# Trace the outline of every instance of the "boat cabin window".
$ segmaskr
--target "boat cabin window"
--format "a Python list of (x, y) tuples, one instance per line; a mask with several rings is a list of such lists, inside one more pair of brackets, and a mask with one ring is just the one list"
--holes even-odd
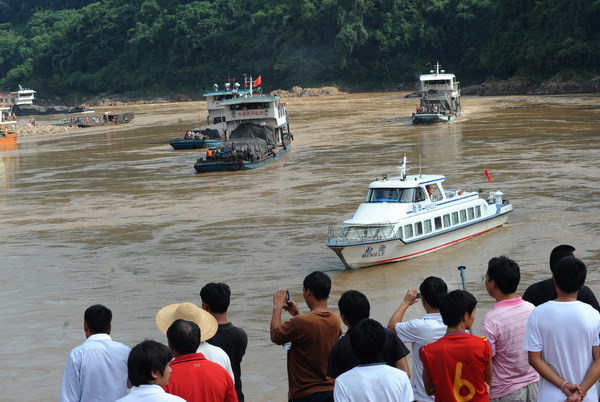
[(480, 218), (481, 216), (481, 208), (480, 206), (476, 206), (475, 209), (475, 216), (476, 218)]
[(450, 227), (451, 225), (450, 215), (448, 214), (447, 214), (443, 216), (443, 220), (444, 228)]
[(217, 117), (216, 116), (213, 120), (213, 124), (222, 123), (220, 122), (225, 122), (226, 120), (226, 118), (221, 116)]
[(430, 86), (449, 86), (451, 82), (450, 80), (430, 80), (428, 81), (424, 81), (424, 84)]
[(234, 104), (230, 106), (230, 109), (234, 111), (242, 110), (263, 109), (268, 109), (269, 107), (269, 103), (267, 102), (258, 102), (254, 103), (248, 103)]
[(437, 230), (441, 230), (442, 228), (442, 218), (440, 217), (436, 217), (435, 219), (434, 217), (435, 229)]
[(453, 212), (452, 215), (452, 224), (454, 225), (458, 225), (459, 223), (459, 216), (458, 212)]
[(413, 228), (412, 224), (410, 224), (404, 226), (404, 239), (408, 239), (413, 237)]
[(461, 210), (460, 213), (460, 221), (461, 223), (466, 222), (467, 218), (466, 214), (466, 210)]
[(426, 220), (422, 223), (424, 223), (424, 233), (427, 234), (432, 232), (432, 225), (431, 220)]
[(427, 194), (428, 194), (432, 201), (438, 201), (443, 199), (441, 193), (437, 184), (428, 184), (424, 187), (426, 187)]
[(474, 210), (472, 207), (467, 209), (468, 218), (469, 220), (473, 220), (474, 218)]
[(415, 235), (418, 236), (423, 234), (423, 226), (422, 222), (418, 222), (414, 224)]
[(408, 203), (419, 202), (425, 200), (425, 194), (421, 188), (375, 188), (369, 190), (369, 194), (367, 198), (367, 202), (375, 203), (376, 202), (385, 202)]

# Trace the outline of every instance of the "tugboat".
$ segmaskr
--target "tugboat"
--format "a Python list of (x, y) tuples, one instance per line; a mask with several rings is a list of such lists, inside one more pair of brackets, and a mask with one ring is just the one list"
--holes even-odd
[[(224, 100), (221, 104), (224, 109), (223, 114), (227, 127), (227, 131), (231, 133), (227, 141), (219, 146), (208, 148), (205, 158), (199, 158), (194, 166), (197, 173), (207, 172), (243, 170), (257, 168), (278, 159), (290, 150), (293, 137), (290, 131), (285, 103), (281, 103), (278, 96), (252, 96), (241, 97)], [(250, 76), (248, 84), (251, 89), (254, 83)]]
[(441, 65), (437, 62), (435, 70), (431, 70), (429, 74), (420, 75), (420, 81), (419, 94), (421, 98), (420, 103), (412, 117), (413, 124), (427, 124), (452, 121), (461, 115), (460, 92), (459, 82), (457, 82), (454, 74), (446, 74), (444, 70), (440, 70)]
[(408, 175), (407, 158), (405, 154), (399, 169), (400, 176), (375, 181), (370, 184), (365, 201), (359, 206), (352, 219), (346, 221), (337, 230), (330, 226), (327, 246), (335, 252), (347, 268), (359, 268), (411, 259), (457, 243), (486, 232), (507, 222), (509, 213), (514, 209), (501, 191), (491, 191), (487, 200), (480, 198), (478, 193), (464, 190), (445, 190), (442, 184), (445, 179), (443, 175)]

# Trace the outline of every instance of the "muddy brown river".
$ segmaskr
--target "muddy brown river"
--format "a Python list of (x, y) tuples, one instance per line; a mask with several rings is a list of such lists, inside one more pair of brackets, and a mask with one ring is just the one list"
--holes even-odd
[[(268, 339), (273, 292), (280, 287), (289, 287), (293, 299), (300, 300), (302, 279), (315, 269), (327, 272), (334, 280), (330, 303), (336, 311), (338, 298), (348, 288), (363, 291), (371, 301), (372, 317), (385, 324), (407, 291), (432, 274), (443, 278), (452, 290), (461, 286), (458, 265), (466, 266), (467, 287), (479, 300), (475, 330), (492, 303), (481, 280), (489, 259), (504, 253), (522, 266), (521, 294), (528, 284), (549, 277), (548, 258), (551, 248), (562, 243), (572, 244), (589, 268), (587, 285), (600, 294), (600, 219), (600, 98), (591, 95), (563, 96), (463, 97), (463, 116), (449, 124), (413, 127), (409, 117), (418, 101), (394, 92), (286, 99), (294, 140), (292, 151), (278, 161), (258, 170), (232, 173), (195, 174), (193, 164), (199, 151), (173, 151), (167, 143), (189, 128), (200, 125), (206, 115), (204, 102), (119, 107), (137, 114), (132, 123), (112, 128), (80, 130), (62, 135), (20, 138), (17, 150), (0, 150), (0, 304), (3, 308), (0, 353), (6, 401), (57, 401), (67, 353), (84, 340), (82, 323), (85, 307), (100, 302), (114, 311), (112, 338), (132, 346), (146, 338), (167, 342), (153, 320), (158, 309), (168, 304), (188, 301), (200, 304), (199, 291), (207, 281), (225, 281), (233, 289), (230, 320), (247, 331), (250, 343), (242, 365), (243, 388), (248, 401), (282, 401), (287, 399), (286, 352)], [(329, 225), (351, 217), (373, 179), (394, 173), (404, 152), (409, 154), (413, 174), (420, 158), (423, 173), (446, 174), (446, 188), (481, 188), (485, 192), (501, 190), (510, 197), (514, 210), (507, 225), (448, 248), (409, 261), (349, 271), (325, 245)], [(423, 315), (423, 310), (416, 304), (407, 312), (408, 319)], [(484, 164), (495, 181), (486, 182)]]

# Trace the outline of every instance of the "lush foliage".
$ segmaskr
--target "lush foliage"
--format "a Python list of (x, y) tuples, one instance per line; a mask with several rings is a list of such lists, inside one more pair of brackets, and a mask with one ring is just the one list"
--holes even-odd
[(375, 89), (411, 81), (438, 59), (446, 70), (455, 72), (463, 82), (518, 76), (543, 79), (559, 76), (597, 74), (600, 67), (600, 31), (596, 26), (600, 18), (600, 0), (337, 0), (0, 0), (0, 86), (14, 88), (18, 83), (52, 94), (82, 93), (87, 94), (135, 91), (198, 91), (231, 75), (240, 78), (243, 72), (264, 76), (266, 88), (336, 84)]

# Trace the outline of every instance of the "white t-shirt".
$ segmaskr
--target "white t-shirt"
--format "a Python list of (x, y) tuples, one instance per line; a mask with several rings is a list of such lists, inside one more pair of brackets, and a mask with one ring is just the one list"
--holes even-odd
[(196, 353), (202, 353), (206, 359), (218, 364), (225, 368), (234, 380), (234, 375), (229, 357), (224, 350), (219, 347), (212, 345), (205, 341), (200, 343)]
[(412, 390), (409, 379), (406, 373), (399, 369), (389, 366), (383, 363), (368, 365), (359, 365), (337, 377), (334, 390), (334, 401), (339, 402), (349, 401), (360, 402), (380, 402), (384, 401), (407, 402), (411, 402), (414, 400)]
[(395, 328), (398, 336), (405, 343), (412, 343), (412, 356), (413, 366), (412, 370), (413, 388), (415, 400), (419, 402), (426, 401), (434, 401), (434, 397), (426, 394), (424, 387), (422, 375), (423, 371), (423, 365), (420, 359), (419, 352), (420, 348), (436, 341), (440, 338), (445, 335), (447, 328), (443, 322), (441, 315), (438, 313), (430, 313), (418, 319), (397, 323)]
[[(593, 361), (592, 346), (600, 346), (600, 313), (588, 304), (579, 301), (567, 302), (549, 301), (535, 308), (531, 314), (528, 321), (523, 348), (528, 351), (537, 352), (542, 352), (543, 359), (552, 366), (558, 375), (572, 383), (581, 384), (587, 372)], [(557, 401), (563, 402), (566, 398), (560, 389), (541, 377), (538, 393), (538, 401), (550, 402)], [(596, 386), (592, 386), (587, 392), (586, 401), (598, 401)]]
[(183, 398), (170, 394), (166, 393), (162, 387), (154, 384), (146, 384), (133, 387), (127, 396), (116, 401), (117, 402), (136, 402), (140, 401), (147, 402), (186, 402)]

